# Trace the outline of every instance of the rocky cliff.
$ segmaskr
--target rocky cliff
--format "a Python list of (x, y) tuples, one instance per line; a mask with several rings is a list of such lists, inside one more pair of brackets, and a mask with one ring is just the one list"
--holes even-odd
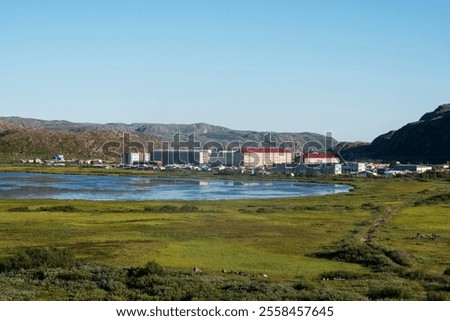
[(417, 163), (444, 163), (450, 160), (450, 104), (443, 104), (433, 111), (425, 114), (416, 122), (410, 123), (395, 131), (391, 131), (376, 138), (371, 144), (367, 145), (353, 147), (346, 149), (341, 152), (342, 156), (346, 159), (357, 159), (361, 160), (366, 159), (389, 161), (397, 161)]

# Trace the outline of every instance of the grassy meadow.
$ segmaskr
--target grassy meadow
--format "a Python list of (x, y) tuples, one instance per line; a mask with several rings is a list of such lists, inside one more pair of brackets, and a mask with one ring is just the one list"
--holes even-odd
[[(448, 179), (406, 177), (391, 179), (326, 178), (331, 183), (348, 183), (355, 187), (350, 193), (321, 196), (258, 200), (208, 201), (118, 201), (0, 200), (0, 274), (1, 300), (37, 299), (50, 300), (85, 299), (90, 300), (116, 299), (121, 300), (157, 299), (172, 300), (204, 299), (339, 300), (450, 300), (450, 204), (449, 200), (450, 186)], [(22, 266), (20, 262), (35, 262), (41, 253), (29, 254), (28, 249), (64, 249), (76, 263), (68, 266), (58, 263), (50, 264), (48, 252), (41, 263)], [(192, 272), (194, 267), (200, 269), (201, 273)], [(105, 282), (116, 285), (104, 287)], [(100, 282), (97, 277), (99, 273), (103, 276)]]

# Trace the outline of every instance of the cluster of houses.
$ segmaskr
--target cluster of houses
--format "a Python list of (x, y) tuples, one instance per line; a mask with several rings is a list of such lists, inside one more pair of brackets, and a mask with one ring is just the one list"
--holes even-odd
[(268, 147), (251, 147), (233, 150), (199, 150), (173, 149), (155, 150), (150, 153), (132, 152), (123, 154), (122, 161), (122, 166), (138, 167), (142, 166), (154, 168), (194, 168), (204, 170), (232, 168), (237, 168), (255, 170), (259, 173), (281, 172), (289, 174), (300, 174), (317, 173), (338, 175), (343, 174), (355, 174), (359, 176), (375, 176), (379, 175), (392, 176), (413, 172), (422, 173), (433, 169), (431, 165), (406, 165), (397, 163), (393, 164), (378, 164), (359, 162), (348, 162), (333, 154), (328, 152), (294, 153), (291, 149)]
[(66, 161), (64, 155), (55, 155), (49, 160), (41, 160), (40, 158), (32, 159), (22, 159), (21, 162), (24, 163), (46, 164), (52, 164), (56, 165), (57, 164), (64, 165)]
[(81, 165), (85, 165), (103, 167), (110, 167), (106, 164), (104, 164), (103, 160), (99, 159), (85, 160), (68, 160), (61, 154), (57, 154), (59, 155), (54, 155), (51, 159), (41, 160), (40, 158), (32, 159), (22, 159), (20, 160), (22, 163), (37, 164), (53, 166), (65, 166), (67, 162), (68, 163), (75, 163)]

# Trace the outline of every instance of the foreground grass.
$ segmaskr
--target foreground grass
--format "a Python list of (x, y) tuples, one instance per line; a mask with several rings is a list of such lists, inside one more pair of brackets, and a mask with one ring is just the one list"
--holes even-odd
[[(299, 275), (313, 276), (330, 269), (359, 270), (357, 266), (305, 257), (305, 255), (319, 250), (323, 244), (329, 244), (346, 236), (352, 230), (356, 219), (366, 219), (370, 216), (362, 210), (354, 210), (353, 215), (343, 212), (306, 210), (298, 205), (299, 200), (200, 202), (188, 203), (195, 209), (191, 212), (180, 212), (171, 208), (165, 209), (163, 202), (89, 202), (73, 201), (68, 205), (62, 201), (9, 201), (2, 203), (0, 233), (4, 236), (0, 242), (3, 251), (13, 253), (14, 249), (41, 246), (54, 246), (70, 248), (80, 257), (93, 262), (112, 265), (142, 265), (153, 259), (166, 267), (190, 270), (195, 266), (212, 273), (219, 272), (223, 269), (268, 274), (276, 280), (292, 280)], [(181, 209), (187, 202), (170, 202), (171, 206)], [(65, 206), (70, 210), (65, 212), (61, 211)]]
[[(75, 295), (77, 287), (92, 287), (94, 295), (86, 295), (85, 299), (231, 299), (291, 299), (358, 300), (375, 299), (413, 300), (450, 299), (450, 282), (445, 272), (450, 266), (450, 224), (448, 220), (449, 201), (437, 201), (433, 196), (450, 194), (448, 180), (401, 179), (351, 180), (354, 191), (344, 194), (283, 199), (260, 200), (152, 202), (110, 202), (35, 200), (0, 200), (0, 251), (3, 261), (29, 248), (54, 247), (68, 249), (79, 263), (70, 267), (55, 267), (49, 270), (43, 281), (35, 277), (40, 267), (16, 271), (6, 270), (0, 276), (0, 285), (4, 290), (2, 299), (81, 299)], [(164, 267), (164, 277), (144, 272), (147, 286), (130, 286), (129, 267), (141, 267), (153, 261)], [(117, 285), (111, 289), (101, 287), (95, 278), (97, 271), (105, 271), (105, 279)], [(70, 284), (58, 277), (59, 273), (84, 274), (74, 277)], [(147, 291), (149, 284), (161, 284), (159, 295)], [(434, 239), (414, 239), (417, 233), (439, 235)], [(190, 289), (205, 287), (202, 295), (194, 295)], [(184, 289), (171, 296), (168, 288)], [(193, 267), (203, 270), (202, 274), (191, 274)]]

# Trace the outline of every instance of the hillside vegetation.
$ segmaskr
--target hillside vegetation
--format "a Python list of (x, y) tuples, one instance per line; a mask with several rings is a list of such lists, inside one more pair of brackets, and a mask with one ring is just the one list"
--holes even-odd
[[(197, 142), (203, 146), (207, 143), (212, 142), (221, 144), (225, 148), (230, 144), (229, 148), (235, 148), (237, 144), (243, 144), (249, 142), (254, 142), (261, 143), (269, 140), (271, 145), (276, 144), (295, 142), (299, 147), (303, 146), (307, 143), (314, 143), (315, 147), (325, 145), (325, 135), (310, 132), (284, 133), (271, 132), (269, 137), (267, 132), (262, 132), (250, 130), (236, 130), (220, 126), (205, 123), (185, 124), (132, 123), (133, 124), (115, 123), (102, 124), (82, 123), (75, 123), (67, 121), (51, 121), (17, 117), (0, 117), (0, 121), (30, 129), (37, 129), (49, 131), (59, 132), (82, 133), (95, 131), (110, 132), (126, 132), (138, 135), (149, 135), (159, 139), (156, 141), (173, 142), (175, 135), (180, 134), (180, 141), (187, 141), (187, 136), (194, 134)], [(329, 147), (337, 142), (331, 138), (327, 138)]]
[[(53, 155), (60, 154), (64, 154), (67, 159), (91, 159), (95, 158), (104, 159), (105, 156), (102, 150), (103, 144), (107, 142), (123, 142), (123, 132), (101, 129), (78, 132), (64, 131), (56, 131), (33, 128), (28, 128), (0, 121), (0, 162), (4, 162), (17, 161), (21, 159), (50, 159)], [(157, 144), (161, 141), (152, 135), (135, 133), (130, 137), (134, 141), (139, 141), (145, 144), (148, 140)]]

